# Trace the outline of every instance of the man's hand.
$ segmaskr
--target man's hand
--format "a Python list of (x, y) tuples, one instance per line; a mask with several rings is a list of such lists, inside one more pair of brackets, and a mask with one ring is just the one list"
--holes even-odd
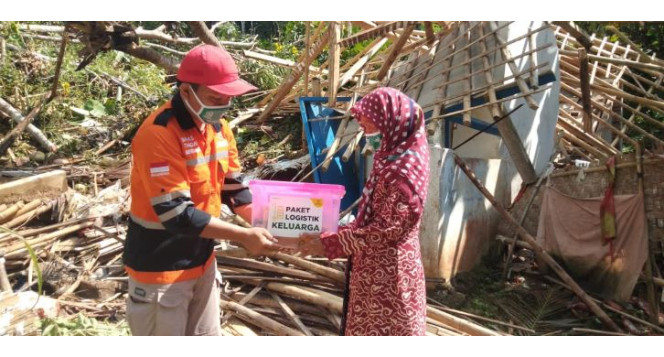
[(256, 256), (265, 255), (270, 252), (277, 251), (281, 246), (277, 245), (278, 241), (274, 238), (270, 232), (263, 228), (257, 227), (247, 228), (246, 237), (241, 243), (250, 254)]
[(304, 255), (308, 255), (325, 256), (325, 252), (324, 248), (320, 239), (320, 234), (314, 234), (302, 233), (299, 238), (298, 245), (298, 251)]

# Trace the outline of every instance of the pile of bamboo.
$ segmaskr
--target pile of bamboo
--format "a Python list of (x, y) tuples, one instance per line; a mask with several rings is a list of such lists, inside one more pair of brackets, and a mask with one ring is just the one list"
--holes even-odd
[[(344, 261), (328, 261), (324, 259), (306, 259), (283, 253), (276, 253), (261, 261), (245, 257), (242, 250), (231, 249), (217, 252), (218, 266), (226, 283), (222, 297), (221, 307), (224, 312), (222, 319), (222, 331), (228, 335), (276, 335), (315, 336), (338, 335), (341, 324), (341, 318), (343, 306)], [(459, 335), (500, 335), (504, 333), (486, 328), (474, 322), (441, 310), (433, 306), (427, 306), (427, 334), (432, 335), (454, 336)]]
[[(11, 205), (0, 205), (3, 209), (0, 213), (0, 291), (24, 291), (35, 287), (38, 282), (37, 271), (30, 253), (31, 249), (39, 262), (39, 266), (45, 285), (51, 287), (50, 294), (56, 297), (74, 292), (82, 281), (91, 279), (91, 274), (99, 268), (119, 263), (122, 253), (126, 228), (112, 223), (103, 224), (104, 217), (94, 217), (63, 220), (66, 201), (65, 197), (54, 200), (44, 201), (38, 199), (25, 203), (21, 201)], [(34, 228), (25, 227), (28, 223), (38, 227)], [(41, 222), (33, 221), (37, 218), (44, 218)], [(42, 221), (50, 221), (49, 225), (43, 225)]]

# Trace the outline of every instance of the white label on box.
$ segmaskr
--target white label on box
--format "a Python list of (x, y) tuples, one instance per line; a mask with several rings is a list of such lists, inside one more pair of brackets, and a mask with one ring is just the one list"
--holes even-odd
[(273, 235), (277, 237), (288, 237), (293, 238), (297, 237), (302, 233), (319, 233), (322, 231), (323, 209), (323, 200), (315, 198), (298, 197), (276, 196), (272, 195), (269, 200), (268, 230)]

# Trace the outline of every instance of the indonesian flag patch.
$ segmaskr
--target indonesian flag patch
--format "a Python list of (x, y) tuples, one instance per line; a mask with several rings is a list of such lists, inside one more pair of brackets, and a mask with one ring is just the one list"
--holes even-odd
[(154, 163), (150, 164), (150, 171), (151, 177), (153, 177), (164, 176), (169, 175), (169, 167), (168, 162), (157, 162), (159, 163)]

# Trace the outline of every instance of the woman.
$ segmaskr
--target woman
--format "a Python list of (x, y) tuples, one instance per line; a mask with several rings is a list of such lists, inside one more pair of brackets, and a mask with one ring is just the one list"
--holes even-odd
[(422, 110), (414, 101), (396, 89), (380, 88), (373, 91), (352, 107), (351, 112), (363, 128), (368, 141), (383, 136), (374, 157), (373, 167), (362, 196), (356, 221), (345, 227), (341, 227), (337, 233), (323, 232), (319, 237), (315, 235), (303, 235), (299, 242), (301, 251), (306, 254), (324, 255), (330, 259), (349, 256), (346, 277), (347, 283), (344, 304), (344, 321), (341, 333), (347, 335), (424, 335), (426, 328), (426, 306), (425, 281), (421, 259), (418, 233), (427, 191), (429, 171), (429, 155)]

